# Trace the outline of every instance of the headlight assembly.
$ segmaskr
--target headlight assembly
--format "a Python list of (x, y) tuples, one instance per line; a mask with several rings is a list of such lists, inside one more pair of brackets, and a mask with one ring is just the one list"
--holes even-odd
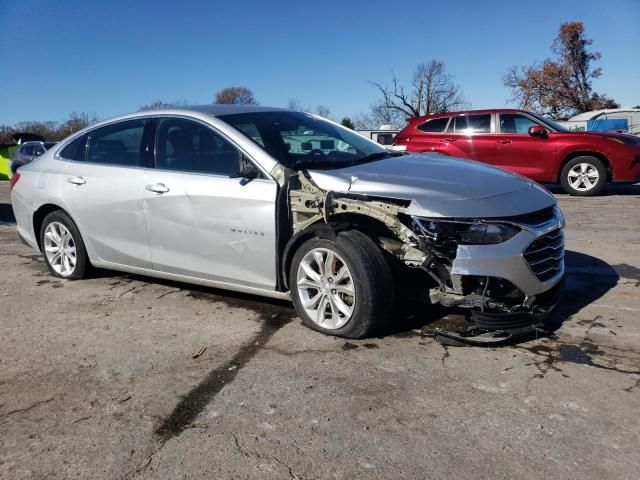
[(521, 231), (517, 226), (503, 223), (499, 223), (446, 220), (434, 219), (414, 218), (415, 224), (419, 231), (431, 241), (438, 242), (454, 241), (459, 244), (476, 245), (497, 244), (508, 240)]

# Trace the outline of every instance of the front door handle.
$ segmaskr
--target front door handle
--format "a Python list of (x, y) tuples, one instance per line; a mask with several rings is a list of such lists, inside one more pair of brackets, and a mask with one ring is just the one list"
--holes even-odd
[(83, 177), (79, 176), (75, 176), (77, 177), (72, 177), (67, 179), (68, 182), (75, 185), (83, 185), (87, 182), (86, 181)]
[(499, 138), (498, 143), (503, 144), (509, 144), (513, 142), (509, 139), (500, 139)]
[(452, 143), (450, 142), (455, 142), (457, 139), (453, 137), (448, 137), (444, 139), (448, 142)]
[(156, 184), (146, 185), (146, 190), (159, 194), (167, 193), (170, 189), (165, 185), (162, 183), (158, 183)]

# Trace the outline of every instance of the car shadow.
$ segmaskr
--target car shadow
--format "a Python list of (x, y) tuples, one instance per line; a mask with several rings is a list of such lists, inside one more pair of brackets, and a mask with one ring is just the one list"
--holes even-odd
[(11, 204), (7, 203), (0, 203), (0, 223), (15, 223), (15, 218)]
[[(620, 277), (613, 267), (600, 259), (583, 253), (572, 251), (565, 251), (565, 287), (564, 294), (546, 322), (550, 335), (559, 329), (564, 321), (603, 296), (616, 285)], [(438, 330), (451, 331), (461, 331), (471, 326), (468, 310), (460, 309), (447, 309), (438, 305), (431, 305), (426, 302), (403, 303), (397, 307), (393, 325), (386, 334), (404, 337), (423, 337), (430, 336)], [(537, 332), (532, 332), (531, 335), (514, 338), (512, 342), (504, 343), (517, 343), (526, 341), (541, 335)]]
[[(598, 196), (632, 195), (636, 195), (640, 196), (640, 183), (633, 184), (607, 184), (604, 189)], [(569, 196), (559, 184), (544, 184), (545, 188), (546, 188), (555, 195)]]
[[(567, 251), (565, 255), (565, 293), (547, 321), (548, 328), (551, 334), (561, 327), (564, 321), (600, 298), (616, 285), (620, 277), (611, 265), (595, 257), (575, 251)], [(460, 331), (471, 325), (468, 320), (469, 314), (468, 310), (447, 308), (429, 303), (426, 293), (417, 294), (418, 290), (414, 290), (409, 294), (403, 295), (396, 301), (391, 324), (385, 331), (379, 333), (379, 338), (390, 336), (401, 338), (416, 337), (430, 337), (436, 330)], [(221, 302), (231, 307), (238, 307), (255, 311), (262, 319), (276, 316), (290, 320), (297, 316), (291, 302), (232, 291), (133, 274), (99, 269), (94, 276), (102, 278), (113, 278), (116, 283), (111, 283), (112, 287), (120, 283), (124, 285), (133, 281), (158, 284), (175, 289), (160, 295), (162, 297), (178, 292), (183, 292), (194, 299), (211, 303)], [(508, 344), (524, 342), (541, 335), (535, 332), (528, 336), (520, 336)]]

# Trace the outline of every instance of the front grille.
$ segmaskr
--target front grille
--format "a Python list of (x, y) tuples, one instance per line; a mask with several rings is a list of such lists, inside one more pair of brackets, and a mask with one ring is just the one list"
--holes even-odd
[(523, 254), (524, 258), (540, 281), (544, 282), (554, 277), (563, 269), (564, 255), (564, 239), (562, 229), (556, 229), (538, 238), (529, 245)]
[(555, 210), (554, 205), (540, 210), (525, 214), (515, 216), (507, 217), (502, 218), (511, 222), (524, 224), (533, 226), (542, 224), (550, 221), (555, 218)]

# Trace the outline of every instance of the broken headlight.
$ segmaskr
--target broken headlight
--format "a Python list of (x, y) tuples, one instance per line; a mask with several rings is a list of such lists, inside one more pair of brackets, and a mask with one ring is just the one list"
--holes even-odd
[(414, 223), (419, 231), (430, 240), (435, 242), (454, 241), (459, 244), (476, 245), (497, 244), (508, 240), (521, 231), (517, 226), (501, 223), (490, 223), (479, 221), (463, 221), (432, 219), (423, 219), (414, 218)]

